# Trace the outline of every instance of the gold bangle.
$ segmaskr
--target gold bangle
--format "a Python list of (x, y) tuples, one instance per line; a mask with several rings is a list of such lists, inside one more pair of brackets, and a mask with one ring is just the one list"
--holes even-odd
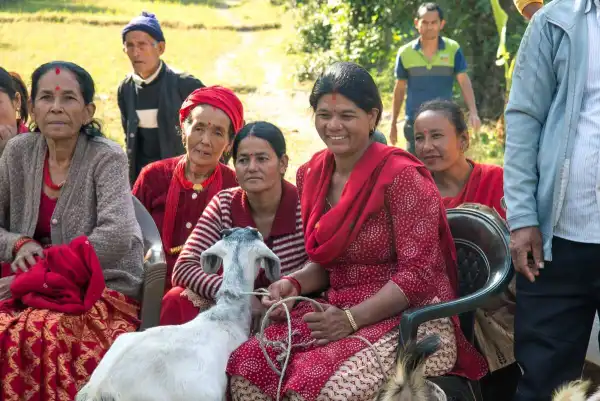
[(346, 309), (344, 310), (349, 321), (354, 332), (358, 331), (358, 327), (352, 314), (350, 310), (351, 309)]

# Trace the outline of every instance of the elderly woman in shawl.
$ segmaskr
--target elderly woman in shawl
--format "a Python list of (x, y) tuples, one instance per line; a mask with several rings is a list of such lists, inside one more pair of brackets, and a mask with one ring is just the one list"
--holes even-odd
[(171, 278), (174, 265), (188, 237), (192, 232), (204, 209), (214, 195), (225, 189), (237, 186), (235, 172), (220, 162), (222, 155), (230, 151), (235, 135), (244, 125), (242, 103), (231, 90), (220, 86), (199, 88), (191, 93), (182, 105), (179, 114), (183, 142), (187, 152), (183, 155), (155, 162), (143, 168), (133, 187), (133, 193), (149, 211), (161, 233), (164, 248), (167, 255), (167, 272), (165, 293), (171, 289)]
[[(269, 286), (269, 295), (262, 299), (265, 306), (287, 297), (324, 291), (324, 312), (316, 310), (308, 302), (300, 302), (292, 310), (293, 347), (280, 394), (283, 400), (372, 400), (383, 383), (384, 371), (389, 374), (395, 362), (400, 316), (405, 309), (454, 299), (457, 277), (453, 243), (439, 194), (429, 173), (419, 161), (405, 151), (375, 142), (371, 137), (381, 117), (382, 103), (377, 87), (368, 72), (356, 64), (343, 62), (332, 65), (315, 82), (309, 101), (315, 113), (315, 127), (327, 147), (299, 169), (297, 178), (306, 248), (311, 263)], [(418, 336), (436, 332), (441, 338), (441, 348), (428, 359), (425, 370), (426, 376), (438, 376), (450, 373), (477, 380), (486, 373), (485, 361), (467, 341), (460, 330), (458, 319), (454, 317), (437, 320), (420, 326)], [(231, 378), (231, 395), (234, 400), (271, 400), (277, 397), (279, 377), (269, 366), (255, 337), (232, 353), (227, 370)], [(286, 321), (272, 324), (264, 333), (271, 342), (266, 351), (274, 362), (283, 351), (275, 344), (288, 341)], [(364, 337), (373, 344), (384, 366), (379, 365), (373, 352), (363, 341), (348, 337), (353, 334)], [(281, 319), (285, 314), (281, 307), (272, 319)]]
[(10, 138), (0, 159), (0, 259), (2, 263), (0, 286), (0, 401), (36, 400), (73, 400), (79, 388), (86, 382), (106, 351), (121, 333), (136, 331), (138, 325), (139, 299), (143, 273), (143, 242), (140, 228), (136, 221), (127, 174), (127, 156), (119, 145), (105, 138), (94, 116), (96, 108), (93, 102), (95, 91), (94, 81), (87, 71), (74, 63), (55, 61), (39, 66), (32, 75), (31, 96), (33, 131)]

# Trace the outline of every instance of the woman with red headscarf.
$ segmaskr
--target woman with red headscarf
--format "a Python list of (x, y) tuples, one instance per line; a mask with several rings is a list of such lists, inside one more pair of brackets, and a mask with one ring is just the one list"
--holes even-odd
[[(263, 305), (270, 306), (279, 300), (293, 296), (324, 292), (324, 311), (318, 311), (309, 303), (288, 301), (291, 310), (292, 344), (287, 346), (288, 327), (282, 306), (270, 316), (272, 320), (285, 319), (269, 326), (265, 331), (268, 355), (281, 370), (287, 349), (291, 349), (279, 396), (288, 401), (342, 400), (365, 401), (374, 399), (387, 374), (391, 374), (395, 364), (400, 316), (406, 309), (452, 300), (457, 290), (457, 273), (453, 242), (439, 193), (428, 171), (417, 159), (405, 151), (375, 142), (372, 136), (381, 117), (382, 101), (373, 79), (365, 69), (353, 63), (341, 62), (329, 67), (317, 80), (310, 96), (310, 103), (315, 113), (315, 128), (327, 147), (299, 169), (297, 175), (306, 250), (310, 263), (269, 286), (269, 295), (263, 298)], [(486, 362), (468, 342), (461, 331), (457, 317), (439, 319), (423, 324), (418, 328), (418, 337), (434, 333), (440, 336), (441, 348), (428, 358), (425, 365), (425, 376), (458, 375), (475, 381), (486, 373)], [(253, 337), (232, 353), (227, 368), (232, 400), (271, 400), (277, 398), (280, 376), (268, 365), (257, 337)], [(355, 333), (372, 343), (382, 364), (371, 349), (359, 339), (349, 338)]]
[(143, 168), (133, 187), (133, 193), (142, 203), (153, 217), (160, 231), (167, 259), (167, 272), (165, 293), (171, 288), (171, 278), (173, 267), (183, 246), (207, 204), (221, 190), (238, 186), (235, 175), (231, 169), (219, 161), (225, 152), (229, 152), (235, 135), (244, 124), (242, 103), (231, 90), (220, 86), (199, 88), (191, 93), (182, 105), (179, 113), (182, 137), (186, 151), (185, 155), (154, 162)]

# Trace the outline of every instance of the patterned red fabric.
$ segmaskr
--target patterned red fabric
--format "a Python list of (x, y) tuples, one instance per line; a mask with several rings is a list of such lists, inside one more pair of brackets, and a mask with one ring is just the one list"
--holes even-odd
[(90, 309), (100, 298), (105, 288), (103, 273), (99, 260), (92, 246), (85, 235), (74, 239), (69, 245), (56, 245), (45, 250), (43, 259), (38, 258), (37, 263), (26, 272), (18, 271), (10, 287), (12, 298), (1, 305), (10, 304), (18, 305), (20, 304), (37, 309), (46, 309), (58, 312), (74, 314), (81, 314)]
[(165, 285), (165, 294), (171, 287), (171, 277), (174, 266), (179, 253), (172, 254), (168, 252), (170, 248), (183, 246), (196, 224), (204, 209), (211, 199), (209, 197), (212, 193), (216, 193), (220, 190), (238, 186), (234, 171), (225, 165), (220, 165), (221, 180), (221, 189), (216, 188), (216, 182), (211, 183), (208, 188), (198, 192), (192, 189), (187, 190), (177, 185), (179, 196), (173, 221), (170, 244), (164, 244), (164, 224), (167, 207), (167, 197), (171, 184), (174, 179), (174, 172), (177, 165), (184, 156), (179, 156), (152, 163), (143, 168), (133, 187), (133, 193), (149, 211), (161, 233), (165, 249), (167, 265), (167, 275)]
[[(417, 158), (403, 150), (378, 143), (372, 143), (355, 166), (345, 186), (339, 203), (331, 210), (325, 213), (326, 198), (335, 166), (333, 154), (327, 150), (317, 153), (307, 164), (306, 174), (311, 176), (306, 181), (306, 191), (301, 200), (307, 254), (312, 261), (322, 264), (327, 264), (341, 255), (356, 238), (365, 220), (384, 206), (384, 191), (395, 178), (398, 172), (408, 167), (415, 167), (433, 183), (430, 174)], [(448, 276), (454, 288), (458, 285), (457, 278), (455, 249), (450, 230), (444, 218), (441, 222), (439, 236), (446, 263)]]
[[(393, 171), (387, 163), (384, 174), (393, 176), (383, 191), (383, 205), (363, 220), (353, 239), (342, 253), (325, 266), (329, 273), (330, 287), (326, 293), (326, 299), (320, 300), (341, 308), (349, 308), (373, 296), (390, 280), (394, 281), (406, 295), (412, 307), (454, 299), (455, 292), (447, 273), (446, 254), (450, 251), (443, 248), (441, 227), (447, 226), (444, 209), (437, 189), (429, 173), (422, 167), (411, 162)], [(342, 339), (322, 347), (312, 346), (293, 349), (281, 393), (296, 392), (307, 401), (314, 401), (325, 384), (341, 365), (353, 355), (365, 348), (365, 344), (358, 339)], [(234, 352), (230, 358), (227, 371), (230, 376), (242, 376), (271, 397), (275, 398), (279, 378), (268, 365), (256, 339), (252, 338)], [(458, 355), (452, 374), (479, 380), (486, 372), (487, 364), (460, 331), (458, 317), (453, 320)], [(313, 310), (311, 305), (301, 302), (292, 310), (292, 328), (296, 334), (293, 340), (294, 344), (311, 341), (310, 331), (301, 318), (304, 314)], [(356, 334), (374, 343), (392, 330), (397, 330), (400, 318), (396, 316), (359, 330)], [(319, 176), (308, 171), (310, 163), (301, 167), (298, 173), (297, 184), (302, 198), (310, 195), (307, 188), (318, 188), (319, 184), (309, 183), (310, 180), (329, 180), (330, 177)], [(276, 323), (266, 328), (265, 335), (270, 341), (286, 341), (288, 324)], [(376, 158), (376, 165), (383, 159), (382, 152), (364, 153), (363, 158)], [(269, 348), (270, 357), (274, 360), (280, 350)], [(332, 212), (324, 209), (324, 216)], [(348, 183), (343, 196), (347, 193)]]
[[(11, 286), (14, 298), (0, 303), (0, 399), (4, 401), (72, 401), (78, 391), (88, 380), (104, 354), (120, 334), (136, 330), (139, 323), (137, 319), (139, 308), (136, 302), (117, 292), (105, 288), (101, 270), (95, 253), (85, 237), (79, 237), (69, 245), (53, 247), (44, 252), (48, 260), (39, 263), (28, 272), (18, 275)], [(35, 306), (47, 306), (51, 309), (41, 309)]]
[(480, 164), (469, 160), (473, 167), (472, 171), (468, 180), (459, 194), (455, 197), (444, 197), (443, 201), (446, 208), (455, 208), (464, 203), (477, 203), (493, 207), (503, 219), (506, 219), (506, 213), (501, 204), (501, 200), (503, 196), (503, 171), (502, 167), (495, 165)]

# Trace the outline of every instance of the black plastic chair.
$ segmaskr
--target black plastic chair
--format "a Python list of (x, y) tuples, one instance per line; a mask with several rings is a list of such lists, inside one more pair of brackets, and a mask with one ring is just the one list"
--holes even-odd
[[(486, 305), (490, 298), (506, 290), (513, 276), (513, 271), (509, 248), (509, 231), (506, 224), (493, 209), (482, 205), (466, 204), (454, 209), (447, 210), (447, 217), (456, 247), (458, 266), (459, 289), (458, 298), (448, 302), (411, 309), (403, 312), (400, 324), (400, 346), (416, 338), (418, 326), (428, 321), (458, 315), (462, 329), (468, 341), (474, 344), (475, 310)], [(463, 400), (481, 400), (478, 383), (471, 383), (471, 395), (465, 398), (453, 398)], [(434, 381), (443, 388), (447, 385), (452, 385), (451, 381), (466, 380), (453, 376), (445, 376)]]
[(140, 316), (141, 324), (139, 330), (140, 331), (159, 325), (161, 306), (164, 291), (167, 268), (165, 255), (160, 234), (158, 229), (152, 217), (140, 201), (134, 196), (132, 196), (136, 218), (141, 228), (144, 242), (144, 275), (142, 291), (142, 300)]

